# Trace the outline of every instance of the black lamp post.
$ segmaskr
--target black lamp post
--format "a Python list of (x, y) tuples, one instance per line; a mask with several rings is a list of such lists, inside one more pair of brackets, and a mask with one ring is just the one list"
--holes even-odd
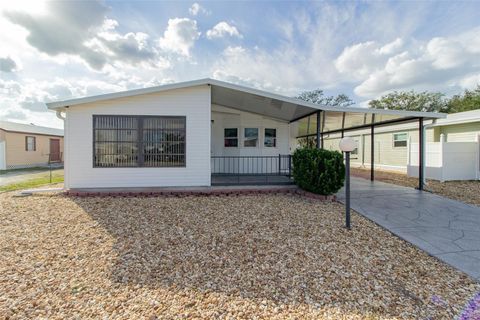
[(350, 208), (350, 153), (357, 147), (356, 142), (353, 138), (349, 137), (345, 137), (341, 139), (339, 146), (342, 151), (345, 152), (345, 198), (346, 220), (346, 228), (350, 230), (351, 229)]

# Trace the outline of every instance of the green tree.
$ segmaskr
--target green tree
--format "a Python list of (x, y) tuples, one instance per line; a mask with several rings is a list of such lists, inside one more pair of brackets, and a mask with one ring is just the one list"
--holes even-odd
[(447, 105), (444, 94), (437, 92), (417, 92), (413, 91), (395, 91), (385, 95), (377, 99), (371, 100), (369, 103), (370, 108), (396, 110), (432, 112), (448, 112)]
[(327, 106), (342, 107), (346, 107), (351, 105), (355, 103), (354, 101), (350, 99), (346, 94), (340, 94), (336, 96), (325, 96), (323, 90), (319, 89), (308, 91), (304, 91), (295, 98), (302, 100), (313, 103)]
[(473, 110), (480, 109), (480, 84), (475, 89), (471, 90), (465, 90), (463, 94), (454, 95), (447, 103), (447, 108), (449, 113), (453, 113)]

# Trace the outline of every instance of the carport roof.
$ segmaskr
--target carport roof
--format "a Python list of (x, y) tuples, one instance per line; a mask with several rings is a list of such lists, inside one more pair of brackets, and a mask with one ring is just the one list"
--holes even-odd
[(48, 108), (59, 111), (71, 106), (152, 93), (198, 86), (207, 85), (212, 86), (211, 103), (215, 104), (288, 122), (293, 122), (313, 114), (322, 110), (324, 126), (321, 130), (325, 132), (335, 130), (353, 128), (366, 125), (415, 120), (419, 118), (433, 119), (440, 118), (445, 118), (445, 114), (437, 113), (389, 110), (352, 107), (335, 107), (320, 105), (273, 93), (213, 79), (208, 78), (153, 87), (87, 97), (47, 103)]

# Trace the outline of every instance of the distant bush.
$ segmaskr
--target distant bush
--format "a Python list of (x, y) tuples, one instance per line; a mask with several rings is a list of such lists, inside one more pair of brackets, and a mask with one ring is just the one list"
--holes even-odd
[(343, 155), (339, 152), (313, 148), (300, 148), (295, 151), (292, 157), (293, 163), (293, 175), (295, 183), (302, 189), (316, 194), (329, 195), (336, 193), (344, 185), (345, 171), (345, 166), (343, 162)]

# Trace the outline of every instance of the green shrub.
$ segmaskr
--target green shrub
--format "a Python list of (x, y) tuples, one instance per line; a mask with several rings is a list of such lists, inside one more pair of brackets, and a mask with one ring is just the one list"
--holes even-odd
[(345, 177), (345, 166), (343, 162), (343, 156), (340, 152), (321, 149), (309, 148), (300, 148), (295, 151), (292, 157), (293, 163), (293, 175), (295, 183), (302, 189), (313, 193), (325, 195), (330, 195), (335, 193), (343, 186)]

